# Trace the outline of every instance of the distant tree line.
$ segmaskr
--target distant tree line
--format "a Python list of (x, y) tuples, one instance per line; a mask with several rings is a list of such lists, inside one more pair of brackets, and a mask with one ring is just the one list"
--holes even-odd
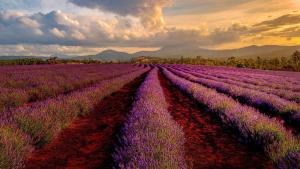
[[(236, 57), (220, 58), (210, 59), (199, 56), (195, 57), (168, 58), (164, 59), (156, 57), (141, 57), (133, 59), (131, 62), (125, 62), (127, 63), (150, 64), (189, 64), (219, 66), (227, 66), (243, 68), (263, 69), (270, 70), (277, 70), (296, 71), (300, 71), (300, 52), (296, 50), (291, 56), (287, 57), (264, 58), (260, 57), (252, 58), (242, 58)], [(25, 65), (46, 64), (91, 64), (114, 63), (122, 63), (120, 62), (103, 62), (95, 60), (81, 60), (59, 59), (56, 57), (51, 57), (47, 59), (33, 58), (20, 59), (10, 60), (0, 60), (0, 65)]]
[(135, 63), (168, 64), (193, 64), (217, 66), (228, 66), (242, 68), (264, 69), (269, 70), (277, 70), (296, 71), (300, 71), (300, 52), (296, 50), (291, 56), (287, 57), (265, 58), (258, 57), (254, 58), (242, 58), (236, 57), (220, 58), (210, 59), (199, 56), (192, 58), (188, 57), (174, 58), (163, 59), (155, 57), (143, 57), (143, 59), (132, 61)]
[(102, 63), (101, 61), (91, 60), (73, 60), (63, 59), (59, 59), (56, 57), (51, 57), (47, 59), (33, 58), (18, 59), (8, 60), (0, 60), (0, 66), (7, 65), (30, 65), (47, 64), (83, 64), (98, 64)]

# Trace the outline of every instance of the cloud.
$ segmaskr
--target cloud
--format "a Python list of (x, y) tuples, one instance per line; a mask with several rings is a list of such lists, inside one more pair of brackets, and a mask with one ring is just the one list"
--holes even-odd
[(286, 1), (278, 0), (264, 0), (263, 2), (260, 0), (174, 0), (172, 8), (167, 9), (167, 15), (182, 15), (209, 14), (214, 13), (225, 12), (242, 11), (248, 14), (256, 14), (268, 13), (270, 12), (274, 14), (275, 13), (282, 10), (290, 9), (299, 7), (299, 3), (294, 2), (299, 0), (284, 0)]
[(257, 24), (253, 26), (259, 27), (261, 26), (271, 28), (275, 28), (280, 26), (291, 25), (300, 23), (300, 15), (295, 13), (293, 14), (289, 14), (281, 16), (272, 20), (270, 20), (264, 21), (258, 24)]
[(40, 0), (1, 0), (0, 3), (0, 10), (15, 9), (26, 8), (27, 9), (32, 9), (36, 6), (40, 4)]
[(222, 11), (227, 10), (229, 10), (239, 5), (245, 4), (249, 2), (249, 0), (221, 0), (223, 1), (217, 0), (174, 0), (174, 8), (168, 10), (168, 14), (182, 15), (183, 13), (184, 15), (191, 14), (204, 14)]
[(60, 31), (60, 30), (56, 28), (51, 28), (53, 29), (49, 30), (51, 34), (52, 33), (55, 37), (60, 38), (64, 38), (65, 36), (65, 32), (64, 31)]
[(266, 20), (256, 24), (250, 25), (239, 23), (234, 23), (229, 26), (225, 27), (218, 27), (208, 32), (202, 29), (168, 29), (163, 33), (157, 34), (154, 38), (154, 40), (147, 40), (156, 43), (162, 46), (171, 45), (200, 46), (200, 47), (207, 46), (216, 46), (225, 44), (246, 42), (250, 45), (254, 43), (258, 40), (267, 42), (269, 38), (271, 42), (267, 44), (271, 44), (277, 36), (279, 43), (282, 39), (279, 37), (286, 38), (291, 38), (300, 37), (300, 14), (296, 13), (291, 14), (283, 15), (273, 19)]
[(216, 44), (220, 44), (228, 42), (240, 41), (242, 35), (243, 35), (248, 32), (249, 28), (250, 30), (249, 26), (240, 24), (241, 23), (235, 23), (230, 26), (231, 27), (223, 28), (217, 28), (211, 33), (209, 37), (214, 45)]
[[(235, 23), (226, 27), (218, 27), (211, 30), (207, 27), (195, 28), (187, 28), (165, 27), (159, 31), (149, 31), (135, 18), (119, 16), (107, 19), (99, 16), (78, 15), (57, 11), (53, 11), (48, 13), (44, 13), (26, 14), (18, 12), (0, 12), (0, 46), (18, 46), (15, 50), (22, 52), (26, 52), (30, 49), (35, 50), (25, 45), (35, 45), (52, 46), (50, 51), (54, 52), (54, 45), (59, 52), (61, 48), (69, 48), (77, 46), (84, 48), (128, 47), (136, 47), (141, 48), (148, 47), (152, 47), (156, 48), (168, 46), (196, 46), (205, 47), (222, 45), (232, 43), (238, 43), (242, 41), (247, 41), (252, 43), (260, 37), (260, 40), (270, 37), (281, 37), (288, 38), (299, 37), (300, 23), (298, 19), (300, 14), (284, 15), (280, 17), (261, 22), (253, 25), (248, 25), (240, 23)], [(23, 45), (23, 49), (18, 45)]]
[(93, 54), (98, 53), (101, 49), (102, 48), (90, 47), (72, 46), (52, 45), (29, 44), (24, 44), (22, 45), (0, 45), (0, 50), (1, 56), (16, 56), (20, 55), (35, 56), (48, 56), (57, 54), (74, 55), (82, 55)]
[(145, 39), (140, 43), (148, 46), (155, 47), (179, 46), (201, 47), (206, 46), (212, 46), (230, 42), (235, 42), (240, 40), (241, 36), (247, 33), (248, 29), (248, 26), (236, 23), (226, 28), (216, 28), (211, 32), (207, 32), (206, 28), (183, 29), (177, 28), (167, 28), (163, 31), (155, 34)]
[[(232, 27), (220, 29), (216, 29), (212, 32), (208, 33), (205, 29), (191, 29), (165, 28), (158, 32), (153, 32), (149, 31), (142, 26), (139, 21), (130, 18), (118, 16), (112, 19), (107, 20), (100, 17), (79, 16), (58, 11), (53, 11), (45, 14), (41, 13), (37, 13), (29, 15), (13, 12), (4, 12), (0, 13), (0, 44), (4, 45), (53, 45), (66, 46), (98, 47), (158, 47), (180, 45), (194, 45), (198, 46), (205, 45), (211, 45), (225, 43), (231, 40), (237, 40), (240, 33), (243, 29), (243, 25), (233, 25)], [(235, 39), (231, 39), (231, 37), (235, 37)], [(27, 49), (31, 49), (27, 46)]]
[(298, 13), (291, 13), (293, 14), (288, 14), (272, 19), (261, 22), (257, 24), (252, 25), (252, 26), (248, 33), (252, 35), (259, 34), (264, 37), (286, 37), (291, 38), (296, 37), (300, 37), (300, 14)]
[(283, 30), (279, 33), (280, 35), (286, 37), (291, 38), (296, 37), (300, 37), (300, 25), (292, 27), (290, 27)]
[(278, 0), (265, 0), (262, 4), (262, 1), (260, 0), (252, 0), (254, 1), (249, 1), (249, 3), (241, 5), (240, 8), (244, 9), (248, 14), (256, 14), (269, 13), (272, 15), (277, 13), (275, 12), (285, 11), (289, 10), (290, 11), (295, 10), (299, 8), (299, 4), (298, 4), (294, 2), (299, 0), (284, 0), (286, 1)]
[(125, 17), (117, 17), (107, 20), (103, 18), (95, 16), (94, 17), (88, 16), (80, 16), (59, 11), (53, 11), (45, 14), (39, 13), (28, 15), (18, 12), (0, 12), (0, 44), (53, 44), (73, 46), (103, 46), (116, 45), (120, 43), (125, 42), (130, 39), (138, 38), (145, 35), (145, 31), (143, 27), (139, 22), (133, 20)]
[(164, 25), (164, 21), (162, 13), (162, 8), (168, 6), (172, 3), (172, 0), (68, 0), (71, 2), (79, 6), (90, 8), (103, 10), (115, 13), (122, 16), (129, 16), (127, 15), (134, 16), (140, 18), (143, 25), (147, 28), (154, 29), (158, 28), (162, 28)]

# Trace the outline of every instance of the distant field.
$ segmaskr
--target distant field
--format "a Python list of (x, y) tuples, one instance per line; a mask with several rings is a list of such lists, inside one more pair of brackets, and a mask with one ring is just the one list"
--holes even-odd
[(27, 169), (44, 168), (160, 168), (165, 169), (204, 168), (269, 168), (292, 169), (300, 168), (300, 72), (274, 71), (220, 67), (172, 64), (140, 65), (122, 64), (80, 64), (62, 65), (46, 65), (8, 66), (0, 67), (0, 168), (7, 169), (29, 168)]

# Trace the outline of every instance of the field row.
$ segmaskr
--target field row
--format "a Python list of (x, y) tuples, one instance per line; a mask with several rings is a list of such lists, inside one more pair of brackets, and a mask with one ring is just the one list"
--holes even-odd
[[(121, 146), (117, 148), (116, 154), (114, 156), (116, 162), (120, 168), (142, 168), (146, 167), (161, 168), (185, 168), (186, 164), (180, 160), (184, 154), (179, 148), (182, 143), (178, 137), (182, 139), (182, 133), (170, 118), (165, 117), (166, 111), (164, 98), (161, 94), (160, 87), (158, 83), (156, 70), (154, 69), (148, 76), (144, 83), (139, 90), (132, 112), (129, 116), (121, 136)], [(171, 69), (174, 73), (166, 69), (162, 67), (163, 74), (175, 85), (181, 90), (185, 92), (207, 108), (210, 112), (216, 115), (221, 119), (223, 123), (237, 132), (237, 136), (242, 139), (244, 143), (253, 144), (261, 148), (276, 165), (279, 168), (289, 168), (298, 167), (300, 160), (299, 156), (300, 144), (298, 137), (293, 135), (283, 126), (277, 120), (271, 119), (253, 108), (243, 105), (226, 95), (218, 93), (216, 90), (208, 88), (197, 83), (192, 82), (184, 78), (178, 76), (174, 74), (175, 73), (182, 75), (182, 72)], [(169, 141), (172, 141), (174, 147), (170, 147)], [(169, 149), (166, 152), (164, 148)], [(151, 82), (151, 85), (147, 84)]]
[(215, 89), (210, 89), (198, 83), (191, 82), (188, 75), (178, 71), (173, 70), (173, 72), (180, 75), (178, 76), (164, 68), (163, 71), (166, 77), (182, 90), (189, 94), (198, 101), (210, 110), (210, 112), (215, 113), (221, 118), (224, 124), (233, 128), (238, 131), (239, 135), (243, 139), (245, 143), (252, 143), (263, 148), (270, 158), (281, 168), (290, 168), (294, 165), (298, 165), (299, 163), (300, 144), (298, 136), (293, 136), (289, 131), (276, 120), (264, 115), (251, 107), (243, 105), (226, 95), (219, 93)]
[[(77, 65), (76, 67), (72, 65), (64, 65), (62, 66), (46, 67), (41, 70), (32, 70), (24, 71), (22, 67), (18, 68), (18, 67), (12, 71), (4, 72), (1, 74), (0, 89), (0, 112), (6, 111), (12, 108), (22, 105), (26, 103), (44, 100), (51, 97), (55, 97), (61, 94), (66, 94), (71, 92), (77, 90), (91, 86), (97, 83), (102, 80), (108, 79), (122, 75), (139, 69), (130, 65), (104, 65), (100, 66), (96, 65)], [(5, 67), (0, 69), (0, 72), (6, 69)]]
[(188, 65), (184, 65), (184, 67), (190, 67), (194, 69), (203, 70), (208, 70), (216, 72), (224, 72), (230, 73), (234, 75), (244, 75), (255, 78), (262, 78), (265, 80), (276, 80), (276, 78), (282, 78), (286, 80), (288, 80), (288, 82), (292, 82), (299, 83), (300, 78), (299, 76), (299, 72), (278, 71), (263, 70), (255, 69), (249, 69), (245, 68), (243, 69), (230, 67), (214, 66), (204, 66), (196, 65), (198, 66)]
[[(192, 166), (187, 157), (187, 137), (191, 137), (186, 131), (196, 126), (198, 132), (216, 132), (216, 125), (208, 124), (219, 120), (222, 125), (217, 126), (229, 131), (219, 138), (216, 134), (208, 134), (206, 140), (207, 144), (214, 144), (213, 140), (235, 143), (232, 139), (237, 140), (247, 146), (255, 146), (261, 151), (280, 169), (299, 168), (300, 160), (299, 119), (299, 104), (269, 92), (258, 90), (253, 83), (250, 88), (246, 86), (247, 82), (242, 82), (232, 79), (228, 79), (215, 76), (213, 70), (222, 70), (218, 68), (199, 68), (191, 66), (177, 65), (152, 65), (144, 68), (127, 65), (119, 65), (109, 69), (104, 67), (96, 69), (102, 72), (103, 76), (99, 75), (100, 80), (96, 80), (92, 85), (44, 100), (25, 105), (3, 112), (0, 121), (0, 141), (2, 145), (0, 153), (0, 168), (22, 168), (24, 158), (34, 150), (42, 148), (64, 129), (68, 127), (77, 116), (87, 116), (101, 101), (105, 97), (119, 90), (125, 85), (144, 74), (148, 72), (143, 82), (138, 88), (130, 112), (124, 112), (127, 116), (125, 122), (117, 133), (118, 138), (113, 147), (112, 157), (116, 168), (148, 168), (181, 169), (201, 166)], [(198, 109), (213, 119), (209, 122), (203, 123), (195, 112), (190, 112), (191, 119), (174, 119), (174, 114), (170, 114), (170, 103), (164, 90), (168, 90), (162, 80), (167, 81), (179, 91), (186, 94), (199, 105)], [(195, 126), (188, 126), (184, 129), (180, 121), (193, 121)], [(283, 118), (287, 126), (281, 123), (273, 116)], [(217, 156), (214, 151), (208, 151), (207, 157)], [(248, 74), (258, 76), (264, 73), (260, 71)], [(201, 126), (206, 125), (213, 127), (205, 131), (199, 130), (208, 126)], [(237, 151), (241, 148), (236, 145), (231, 145)], [(297, 78), (292, 79), (292, 74), (289, 78), (297, 84)], [(276, 74), (269, 72), (266, 76), (276, 76)], [(95, 71), (87, 69), (87, 73)], [(234, 138), (226, 138), (235, 134)], [(110, 75), (111, 71), (117, 74)], [(26, 69), (22, 67), (20, 71)], [(111, 103), (115, 107), (119, 106)], [(36, 67), (33, 72), (38, 70)]]
[[(193, 80), (218, 90), (221, 92), (228, 94), (238, 99), (244, 103), (249, 103), (264, 111), (268, 111), (271, 113), (281, 113), (285, 116), (294, 116), (295, 119), (298, 120), (300, 107), (299, 103), (300, 93), (294, 91), (284, 90), (272, 88), (265, 86), (256, 85), (246, 82), (242, 82), (238, 79), (232, 79), (234, 76), (227, 76), (221, 73), (217, 74), (212, 73), (207, 71), (195, 71), (195, 70), (182, 67), (180, 68), (170, 66), (168, 67), (180, 72), (184, 76), (189, 76)], [(227, 71), (225, 68), (223, 72)]]
[(215, 89), (219, 92), (227, 94), (232, 97), (237, 99), (241, 102), (257, 108), (268, 115), (275, 117), (282, 117), (288, 125), (295, 126), (296, 133), (299, 133), (299, 128), (298, 124), (300, 123), (300, 108), (299, 104), (281, 98), (275, 95), (262, 92), (255, 90), (249, 89), (236, 85), (225, 83), (217, 80), (213, 80), (204, 77), (198, 74), (191, 74), (181, 71), (170, 69), (175, 73), (180, 76), (188, 79), (192, 81), (206, 86), (207, 87)]
[(121, 146), (117, 147), (114, 156), (115, 161), (118, 167), (123, 168), (162, 168), (166, 169), (187, 168), (184, 159), (184, 134), (181, 128), (172, 118), (168, 111), (168, 105), (166, 102), (165, 97), (158, 78), (158, 69), (154, 68), (148, 75), (141, 86), (138, 88), (136, 99), (121, 134)]
[(241, 87), (252, 89), (264, 92), (269, 94), (273, 94), (288, 100), (296, 102), (299, 104), (300, 102), (300, 92), (284, 89), (277, 88), (273, 86), (269, 83), (270, 85), (265, 85), (261, 84), (259, 80), (255, 81), (251, 81), (249, 77), (236, 77), (233, 75), (228, 75), (225, 73), (217, 73), (205, 71), (199, 71), (191, 69), (187, 69), (181, 68), (183, 69), (179, 69), (175, 67), (175, 69), (187, 72), (199, 77), (222, 82), (234, 85), (237, 85)]
[(248, 72), (244, 72), (240, 69), (234, 69), (234, 71), (228, 68), (219, 68), (203, 66), (196, 66), (168, 65), (171, 67), (181, 68), (187, 70), (192, 70), (201, 73), (209, 75), (214, 75), (218, 77), (222, 77), (224, 76), (231, 79), (238, 81), (260, 86), (269, 87), (275, 89), (290, 90), (294, 92), (299, 92), (300, 90), (300, 79), (297, 78), (300, 74), (298, 76), (294, 75), (294, 77), (288, 77), (272, 75), (273, 76), (261, 74), (263, 75), (251, 74), (249, 69)]
[(0, 168), (17, 168), (21, 167), (24, 156), (30, 152), (35, 147), (40, 147), (46, 144), (62, 130), (68, 126), (77, 116), (89, 113), (95, 106), (98, 103), (105, 97), (118, 90), (123, 86), (142, 74), (146, 72), (149, 68), (142, 69), (117, 77), (106, 80), (103, 80), (90, 87), (64, 95), (27, 105), (2, 113), (0, 121), (0, 142), (2, 143)]

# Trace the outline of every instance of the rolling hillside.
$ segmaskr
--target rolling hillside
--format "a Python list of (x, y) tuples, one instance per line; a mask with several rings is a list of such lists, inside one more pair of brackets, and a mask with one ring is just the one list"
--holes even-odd
[(272, 45), (264, 46), (256, 46), (255, 45), (251, 46), (237, 49), (219, 50), (211, 50), (192, 47), (194, 48), (188, 47), (166, 47), (159, 49), (161, 50), (150, 52), (147, 51), (143, 52), (138, 52), (133, 55), (138, 56), (147, 56), (168, 57), (178, 57), (185, 56), (185, 57), (189, 56), (193, 57), (197, 56), (210, 57), (229, 57), (233, 56), (240, 57), (258, 57), (256, 56), (265, 57), (272, 57), (289, 56), (294, 52), (297, 50), (300, 50), (300, 46), (276, 46)]
[(112, 50), (106, 50), (102, 52), (95, 55), (81, 56), (79, 56), (72, 59), (88, 60), (90, 59), (92, 60), (109, 61), (128, 61), (132, 59), (133, 57), (132, 55), (124, 52), (120, 52)]

